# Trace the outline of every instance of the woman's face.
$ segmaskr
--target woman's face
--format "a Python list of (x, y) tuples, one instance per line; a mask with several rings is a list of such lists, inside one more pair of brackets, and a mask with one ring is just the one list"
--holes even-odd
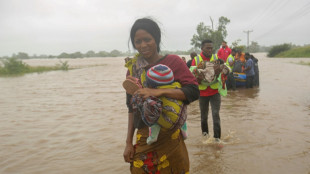
[(157, 45), (153, 36), (146, 31), (141, 29), (140, 29), (136, 31), (134, 39), (134, 43), (135, 47), (142, 56), (148, 61), (157, 59), (158, 58), (154, 56), (157, 55)]

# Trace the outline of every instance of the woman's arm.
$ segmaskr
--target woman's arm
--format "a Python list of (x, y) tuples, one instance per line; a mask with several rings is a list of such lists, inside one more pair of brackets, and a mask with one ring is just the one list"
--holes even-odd
[(187, 99), (184, 93), (181, 89), (157, 89), (147, 88), (143, 88), (136, 91), (135, 94), (138, 94), (145, 99), (150, 96), (153, 96), (158, 97), (163, 96), (179, 100), (185, 100)]
[(128, 126), (126, 142), (126, 146), (123, 154), (125, 162), (131, 162), (133, 161), (134, 151), (134, 147), (132, 142), (133, 140), (134, 131), (135, 131), (133, 124), (133, 113), (128, 113)]

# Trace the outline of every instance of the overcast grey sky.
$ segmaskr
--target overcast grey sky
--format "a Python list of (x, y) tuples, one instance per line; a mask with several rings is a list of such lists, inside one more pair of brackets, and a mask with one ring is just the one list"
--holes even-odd
[(90, 50), (96, 51), (110, 51), (116, 49), (124, 52), (128, 50), (129, 31), (134, 21), (138, 18), (149, 16), (155, 19), (159, 22), (163, 33), (162, 50), (188, 50), (192, 47), (190, 41), (199, 23), (203, 22), (207, 25), (211, 25), (210, 18), (211, 16), (216, 25), (219, 17), (224, 16), (232, 21), (227, 25), (228, 35), (226, 39), (229, 45), (237, 39), (241, 39), (241, 44), (246, 44), (247, 37), (245, 30), (254, 30), (250, 34), (250, 41), (256, 41), (260, 45), (268, 46), (277, 44), (290, 43), (301, 45), (310, 44), (310, 0), (304, 0), (189, 0), (0, 0), (0, 56), (10, 56), (14, 53), (25, 52), (29, 54), (50, 54), (57, 55), (63, 52), (72, 53), (78, 51), (84, 53)]

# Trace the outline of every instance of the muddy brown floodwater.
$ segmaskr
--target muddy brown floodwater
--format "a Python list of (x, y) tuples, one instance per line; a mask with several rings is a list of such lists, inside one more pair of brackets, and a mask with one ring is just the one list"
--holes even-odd
[[(55, 71), (37, 74), (28, 74), (20, 77), (0, 78), (0, 174), (49, 174), (70, 173), (74, 174), (129, 173), (129, 165), (123, 161), (122, 155), (125, 143), (127, 124), (127, 109), (125, 105), (125, 92), (121, 85), (126, 73), (123, 58), (90, 58), (86, 59), (67, 59), (70, 66), (80, 68), (67, 71)], [(210, 139), (204, 139), (201, 135), (199, 105), (197, 101), (191, 103), (188, 109), (188, 132), (189, 136), (186, 142), (189, 153), (191, 166), (190, 173), (199, 174), (248, 174), (274, 173), (285, 174), (310, 174), (310, 66), (295, 64), (301, 61), (310, 62), (308, 58), (288, 59), (270, 59), (262, 52), (254, 55), (259, 59), (260, 81), (260, 87), (251, 89), (239, 88), (235, 91), (229, 91), (227, 97), (222, 97), (222, 103), (220, 112), (222, 128), (222, 142), (221, 147)], [(59, 63), (59, 59), (31, 59), (24, 61), (30, 65), (54, 65)], [(212, 117), (208, 117), (212, 136)]]

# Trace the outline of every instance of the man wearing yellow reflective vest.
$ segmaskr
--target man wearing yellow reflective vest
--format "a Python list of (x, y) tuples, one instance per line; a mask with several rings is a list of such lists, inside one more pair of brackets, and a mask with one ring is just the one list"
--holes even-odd
[(227, 89), (228, 89), (236, 90), (236, 83), (233, 73), (234, 66), (235, 60), (236, 50), (234, 49), (233, 48), (231, 53), (228, 57), (226, 61), (226, 67), (227, 65), (230, 69), (231, 70), (227, 78), (226, 85), (227, 83)]
[[(221, 131), (220, 118), (219, 114), (221, 102), (221, 97), (218, 91), (219, 84), (216, 80), (215, 83), (211, 83), (210, 85), (206, 85), (199, 77), (197, 79), (199, 83), (199, 88), (200, 92), (199, 103), (201, 115), (201, 124), (202, 134), (207, 137), (209, 136), (208, 121), (209, 104), (210, 102), (211, 106), (213, 122), (214, 137), (216, 141), (220, 141), (221, 135)], [(212, 54), (213, 48), (213, 42), (210, 40), (204, 40), (201, 44), (201, 53), (195, 57), (192, 61), (192, 66), (196, 66), (200, 63), (198, 62), (208, 61), (212, 62), (218, 59), (216, 55), (217, 54)]]

